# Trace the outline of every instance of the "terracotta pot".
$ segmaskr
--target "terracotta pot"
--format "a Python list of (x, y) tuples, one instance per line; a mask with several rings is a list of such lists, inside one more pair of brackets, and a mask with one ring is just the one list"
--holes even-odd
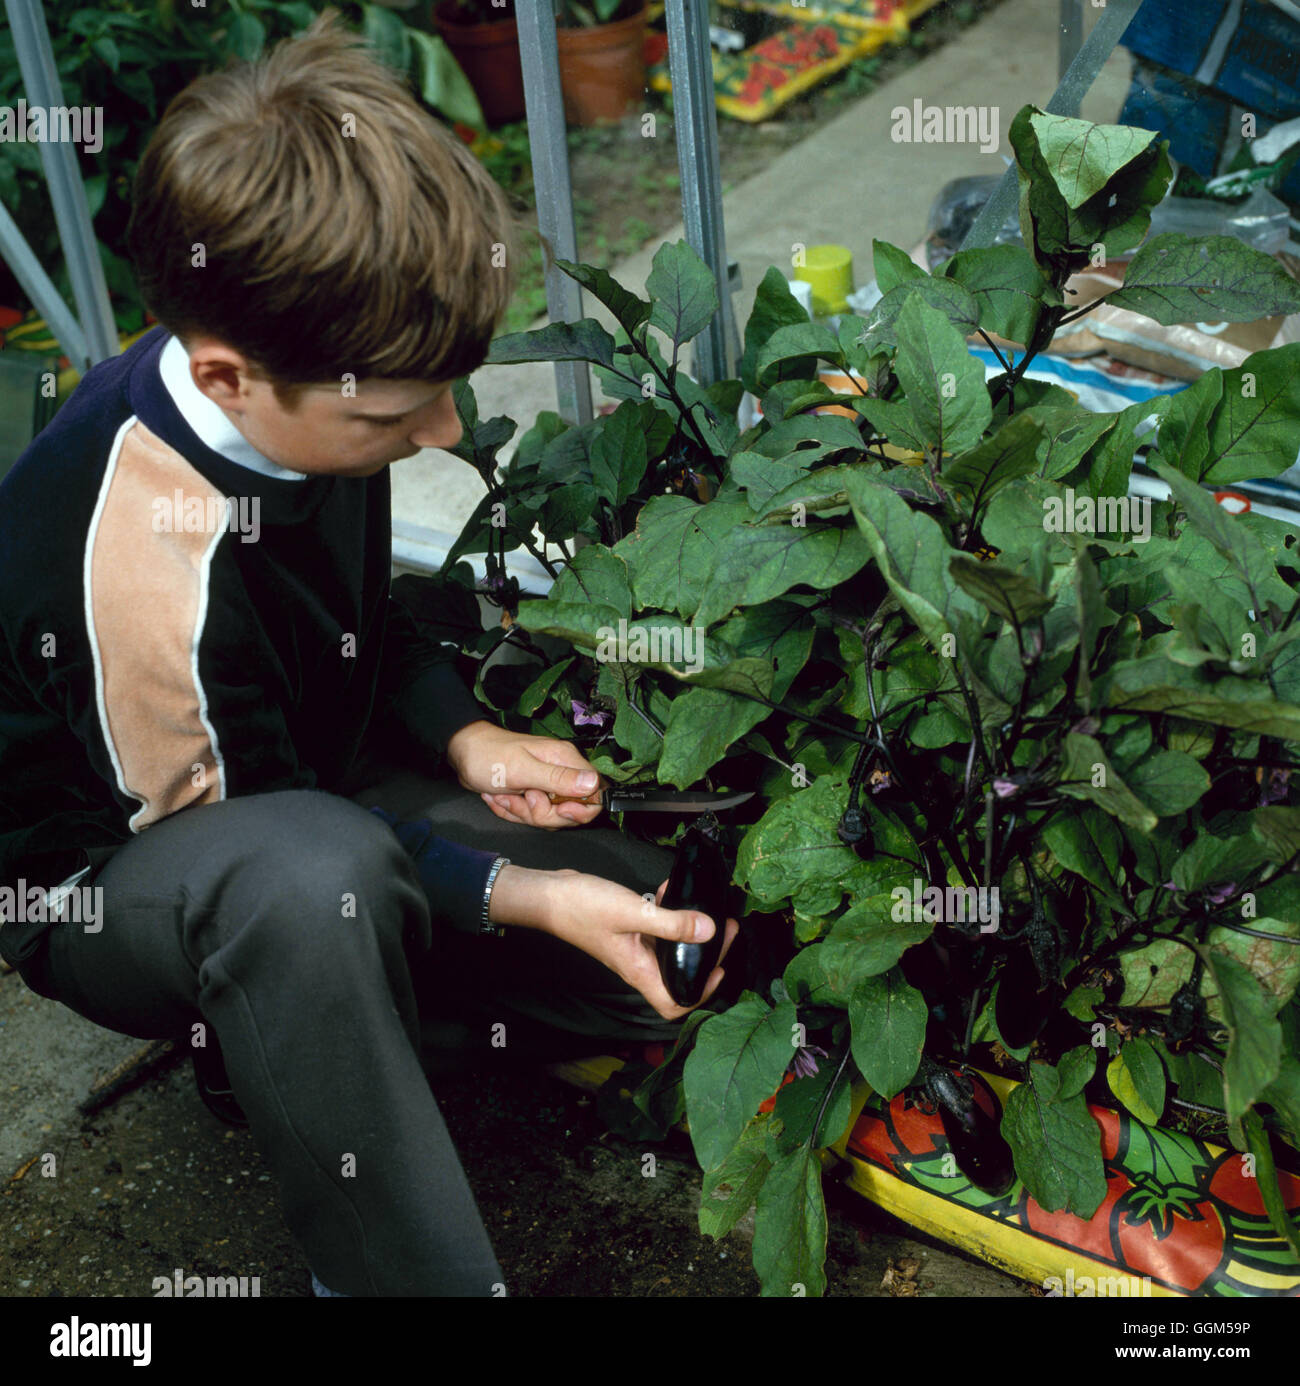
[(495, 126), (523, 119), (525, 115), (525, 99), (519, 51), (517, 25), (514, 17), (491, 23), (465, 24), (457, 21), (455, 6), (448, 4), (438, 6), (434, 15), (434, 25), (471, 83), (489, 126)]
[(586, 27), (557, 29), (558, 55), (566, 118), (571, 123), (583, 127), (619, 121), (644, 98), (645, 82), (644, 45), (646, 14), (644, 6), (636, 15), (608, 24)]

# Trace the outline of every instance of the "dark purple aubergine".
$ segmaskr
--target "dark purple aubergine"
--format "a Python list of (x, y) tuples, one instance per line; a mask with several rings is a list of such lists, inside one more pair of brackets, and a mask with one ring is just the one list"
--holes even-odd
[(1018, 947), (1002, 969), (995, 1004), (995, 1018), (999, 1035), (1010, 1049), (1022, 1049), (1030, 1045), (1039, 1035), (1060, 1002), (1060, 985), (1044, 986), (1028, 948)]
[(670, 995), (678, 1005), (690, 1007), (698, 1004), (710, 976), (717, 965), (724, 941), (731, 867), (715, 819), (706, 814), (689, 826), (679, 843), (660, 907), (671, 910), (691, 910), (708, 916), (715, 925), (715, 934), (702, 945), (659, 938), (655, 942), (662, 977)]
[(937, 1106), (949, 1148), (960, 1170), (974, 1186), (992, 1195), (1001, 1195), (1011, 1187), (1016, 1177), (1011, 1149), (1001, 1133), (999, 1117), (986, 1110), (969, 1079), (960, 1078), (949, 1070), (941, 1070), (928, 1085)]

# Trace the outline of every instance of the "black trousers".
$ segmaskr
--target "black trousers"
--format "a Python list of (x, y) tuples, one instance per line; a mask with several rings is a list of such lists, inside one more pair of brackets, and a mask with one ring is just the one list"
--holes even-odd
[(35, 987), (100, 1026), (140, 1038), (216, 1035), (234, 1090), (280, 1188), (284, 1216), (317, 1276), (334, 1291), (355, 1296), (499, 1295), (508, 1283), (494, 1255), (422, 1063), (422, 1033), (454, 1020), (485, 1055), (527, 1049), (541, 1028), (628, 1041), (670, 1040), (677, 1031), (607, 969), (580, 951), (536, 930), (508, 930), (503, 938), (464, 935), (431, 916), (428, 899), (392, 828), (367, 808), (375, 804), (402, 818), (429, 817), (441, 836), (501, 852), (523, 867), (580, 869), (646, 893), (667, 878), (670, 854), (602, 826), (546, 832), (503, 822), (454, 783), (401, 772), (370, 759), (338, 793), (291, 791), (244, 797), (183, 811), (148, 828), (117, 851), (93, 881), (103, 891), (98, 932), (70, 922), (54, 925), (30, 979)]

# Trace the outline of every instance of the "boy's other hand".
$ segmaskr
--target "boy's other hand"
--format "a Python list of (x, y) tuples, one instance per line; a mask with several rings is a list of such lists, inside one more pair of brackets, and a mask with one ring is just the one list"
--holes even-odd
[[(696, 941), (696, 921), (705, 921), (705, 935), (711, 938), (719, 924), (694, 910), (664, 910), (660, 905), (667, 882), (660, 885), (652, 905), (650, 899), (610, 880), (570, 870), (534, 871), (510, 865), (502, 869), (492, 895), (491, 916), (494, 922), (539, 928), (588, 953), (640, 993), (663, 1019), (678, 1020), (695, 1007), (680, 1007), (667, 992), (657, 960), (656, 940)], [(706, 1003), (723, 979), (723, 963), (740, 929), (736, 919), (726, 919), (724, 945), (698, 1005)]]
[[(569, 743), (556, 739), (513, 732), (483, 720), (468, 724), (453, 735), (447, 746), (447, 759), (463, 787), (479, 794), (492, 812), (505, 821), (550, 829), (589, 823), (601, 812), (601, 805), (577, 802), (599, 788), (599, 776), (579, 750)], [(554, 803), (548, 798), (551, 793), (574, 796), (571, 800)]]

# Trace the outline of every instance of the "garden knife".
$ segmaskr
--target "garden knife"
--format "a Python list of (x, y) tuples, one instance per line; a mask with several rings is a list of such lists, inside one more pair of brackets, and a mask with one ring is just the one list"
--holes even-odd
[(753, 791), (734, 793), (665, 790), (655, 786), (631, 787), (624, 786), (602, 788), (583, 798), (552, 794), (548, 796), (552, 802), (576, 802), (588, 804), (600, 804), (607, 812), (636, 811), (656, 811), (686, 814), (719, 811), (745, 802), (753, 797)]

